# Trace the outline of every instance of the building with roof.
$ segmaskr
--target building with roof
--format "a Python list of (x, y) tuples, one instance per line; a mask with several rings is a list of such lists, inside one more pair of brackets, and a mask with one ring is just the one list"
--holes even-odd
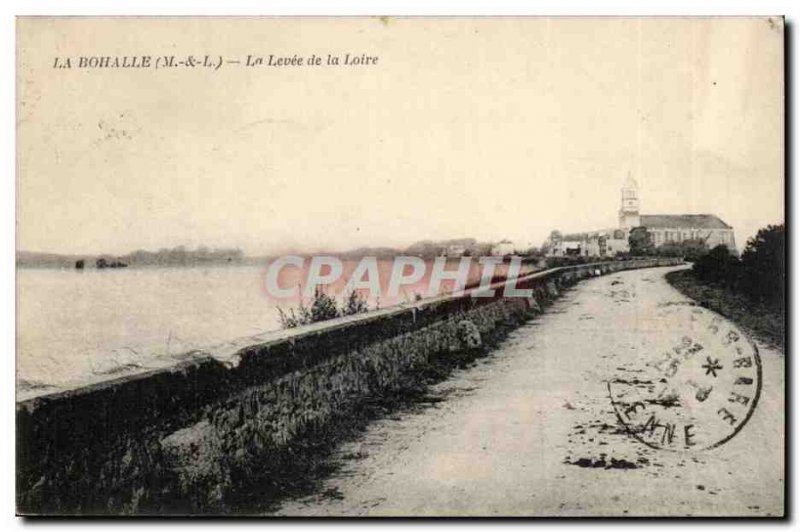
[(698, 215), (643, 215), (641, 225), (646, 227), (656, 247), (668, 242), (679, 242), (690, 239), (698, 239), (703, 240), (710, 250), (719, 245), (725, 245), (732, 253), (736, 251), (733, 229), (718, 217), (711, 214), (702, 214)]
[(451, 244), (446, 247), (444, 251), (444, 255), (448, 257), (461, 257), (465, 255), (467, 251), (467, 247), (462, 244)]
[(619, 214), (619, 227), (628, 231), (634, 227), (642, 226), (646, 228), (655, 248), (670, 242), (679, 243), (686, 240), (704, 240), (709, 250), (719, 245), (725, 245), (734, 254), (736, 250), (733, 228), (714, 214), (685, 214), (671, 215), (667, 214), (645, 215), (640, 215), (639, 208), (638, 186), (635, 180), (629, 177), (622, 188), (621, 203)]
[(628, 236), (628, 231), (617, 228), (610, 228), (591, 232), (564, 235), (559, 237), (551, 238), (547, 245), (549, 256), (613, 256), (621, 252), (629, 251)]
[(726, 246), (732, 253), (736, 253), (733, 228), (714, 214), (658, 214), (654, 215), (640, 214), (638, 184), (629, 176), (621, 191), (621, 203), (619, 211), (619, 227), (576, 234), (561, 235), (556, 232), (547, 243), (548, 254), (552, 256), (611, 256), (630, 250), (628, 238), (631, 229), (638, 227), (645, 227), (655, 247), (670, 243), (678, 243), (688, 240), (703, 240), (709, 250), (721, 244)]
[(492, 245), (491, 252), (490, 252), (492, 256), (508, 256), (516, 254), (516, 247), (512, 240), (504, 239)]

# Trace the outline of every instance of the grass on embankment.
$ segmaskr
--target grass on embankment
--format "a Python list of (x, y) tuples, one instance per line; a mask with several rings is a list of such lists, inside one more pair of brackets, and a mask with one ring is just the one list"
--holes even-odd
[(665, 278), (672, 286), (704, 307), (712, 310), (724, 316), (737, 324), (757, 339), (784, 352), (785, 326), (784, 312), (756, 303), (742, 295), (720, 286), (705, 283), (697, 279), (692, 270), (681, 270), (668, 273)]

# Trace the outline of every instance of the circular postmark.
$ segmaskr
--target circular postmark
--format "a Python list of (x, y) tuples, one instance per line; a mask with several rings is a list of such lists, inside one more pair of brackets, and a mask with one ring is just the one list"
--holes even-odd
[(609, 395), (617, 417), (629, 435), (652, 448), (678, 451), (712, 449), (729, 441), (747, 424), (757, 404), (761, 389), (761, 363), (757, 347), (744, 333), (717, 315), (696, 308), (691, 314), (691, 325), (685, 335), (666, 337), (663, 350), (649, 359), (640, 361), (636, 368), (617, 368), (626, 372), (608, 382)]

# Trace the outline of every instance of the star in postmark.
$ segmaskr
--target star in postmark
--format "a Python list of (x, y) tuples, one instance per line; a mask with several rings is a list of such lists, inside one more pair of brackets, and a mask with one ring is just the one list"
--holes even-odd
[(716, 378), (717, 374), (716, 372), (723, 369), (723, 366), (719, 364), (719, 359), (712, 359), (711, 357), (707, 357), (707, 363), (701, 366), (706, 370), (706, 375), (711, 375)]

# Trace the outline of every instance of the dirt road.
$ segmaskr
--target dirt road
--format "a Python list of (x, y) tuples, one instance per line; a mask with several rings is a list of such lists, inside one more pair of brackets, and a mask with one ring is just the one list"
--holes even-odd
[(338, 451), (344, 465), (317, 495), (286, 503), (278, 512), (284, 515), (415, 516), (474, 515), (498, 516), (663, 515), (779, 515), (783, 514), (784, 466), (784, 355), (758, 344), (761, 362), (760, 393), (753, 345), (731, 324), (688, 300), (669, 286), (663, 276), (670, 268), (623, 272), (578, 283), (542, 315), (513, 333), (492, 355), (435, 387), (445, 401), (372, 424), (364, 437)]

